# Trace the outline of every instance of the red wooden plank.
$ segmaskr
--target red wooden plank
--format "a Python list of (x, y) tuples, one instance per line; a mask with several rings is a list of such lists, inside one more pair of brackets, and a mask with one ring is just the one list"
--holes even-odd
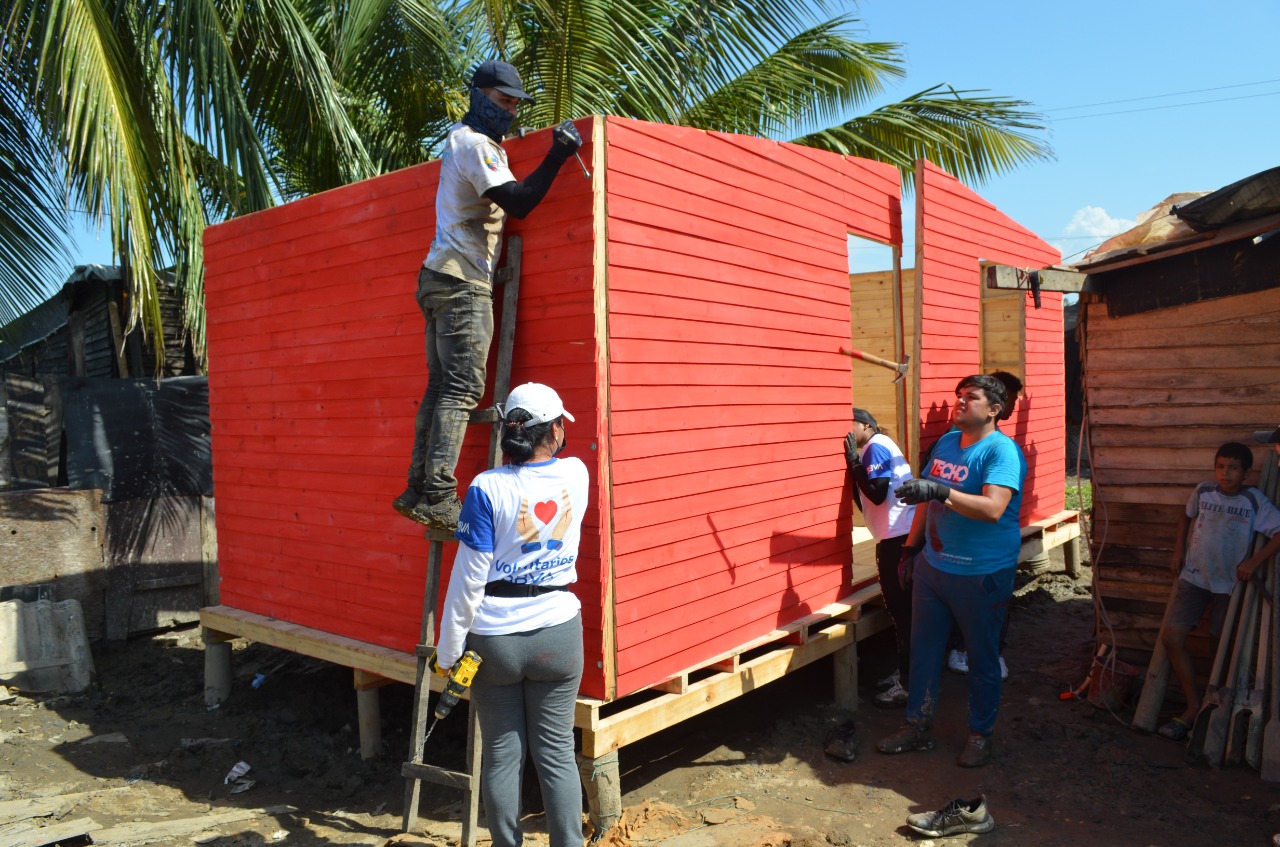
[[(662, 251), (668, 256), (661, 266), (677, 273), (694, 276), (691, 270), (702, 260), (708, 259), (737, 268), (761, 270), (787, 279), (796, 278), (823, 281), (832, 286), (847, 285), (847, 270), (835, 261), (821, 262), (822, 257), (834, 254), (816, 251), (806, 260), (782, 257), (738, 243), (730, 242), (724, 243), (654, 228), (621, 220), (611, 220), (609, 234), (612, 261), (613, 244), (654, 248)], [(679, 256), (689, 257), (691, 261), (687, 266), (679, 262)], [(842, 238), (838, 245), (845, 246)]]
[[(701, 632), (714, 631), (714, 636), (702, 639), (691, 638), (690, 627), (673, 615), (674, 627), (658, 637), (643, 643), (618, 650), (618, 688), (620, 694), (660, 681), (664, 677), (731, 649), (759, 635), (804, 616), (838, 599), (843, 588), (839, 574), (819, 571), (822, 575), (815, 579), (795, 586), (795, 594), (789, 592), (781, 598), (775, 597), (726, 611), (725, 620), (731, 628), (704, 625), (698, 628)], [(732, 624), (744, 620), (750, 622), (739, 627)]]
[[(684, 578), (666, 568), (618, 580), (617, 620), (619, 644), (637, 645), (667, 633), (672, 625), (685, 626), (713, 621), (727, 611), (760, 601), (777, 603), (797, 583), (818, 574), (820, 579), (824, 567), (834, 567), (838, 562), (840, 541), (825, 539), (817, 542), (787, 550), (797, 558), (791, 562), (762, 560), (738, 562), (712, 570), (694, 571)], [(696, 566), (702, 564), (694, 559), (686, 564)]]
[(732, 303), (749, 303), (756, 308), (776, 313), (811, 315), (816, 318), (849, 321), (849, 305), (846, 287), (834, 288), (830, 285), (794, 279), (779, 287), (777, 277), (770, 275), (725, 273), (725, 283), (702, 276), (684, 276), (675, 274), (668, 268), (633, 268), (615, 264), (611, 267), (609, 279), (610, 310), (617, 310), (616, 297), (622, 293), (637, 293), (671, 301), (684, 310), (703, 309), (713, 315), (712, 309)]
[(751, 412), (741, 407), (690, 407), (620, 412), (611, 414), (611, 433), (616, 436), (647, 432), (685, 432), (695, 429), (742, 426), (748, 432), (756, 425), (743, 420), (745, 415), (757, 416), (758, 420), (786, 421), (798, 418), (832, 423), (840, 438), (847, 430), (849, 415), (847, 403), (836, 403), (802, 407), (771, 405), (750, 406)]
[(813, 507), (823, 497), (838, 501), (844, 486), (844, 469), (806, 476), (778, 479), (750, 487), (698, 493), (662, 501), (633, 503), (623, 499), (621, 491), (614, 490), (613, 524), (615, 533), (642, 527), (653, 527), (667, 523), (675, 516), (683, 514), (707, 514), (719, 510), (760, 503), (786, 504), (785, 509), (800, 510)]
[[(767, 517), (767, 526), (747, 526), (719, 529), (709, 517), (700, 534), (678, 539), (664, 531), (664, 545), (634, 552), (617, 551), (614, 568), (618, 602), (639, 602), (661, 587), (689, 584), (701, 579), (710, 579), (698, 591), (714, 586), (716, 593), (769, 574), (795, 560), (790, 554), (822, 537), (829, 537), (841, 507), (837, 505), (789, 514), (778, 514), (776, 506)], [(628, 621), (643, 616), (635, 612), (643, 603), (628, 612)]]
[[(650, 212), (639, 218), (630, 217), (638, 210), (637, 201), (664, 213), (683, 217), (692, 216), (708, 221), (718, 221), (731, 209), (739, 225), (749, 224), (749, 229), (781, 238), (798, 245), (812, 240), (813, 232), (834, 232), (832, 219), (818, 214), (809, 206), (783, 205), (775, 194), (764, 193), (752, 195), (743, 190), (743, 186), (710, 177), (706, 170), (695, 172), (674, 168), (671, 164), (623, 149), (611, 149), (609, 163), (609, 214), (642, 222), (648, 220), (662, 226), (663, 220), (649, 218)], [(774, 187), (771, 183), (764, 183), (761, 188)]]

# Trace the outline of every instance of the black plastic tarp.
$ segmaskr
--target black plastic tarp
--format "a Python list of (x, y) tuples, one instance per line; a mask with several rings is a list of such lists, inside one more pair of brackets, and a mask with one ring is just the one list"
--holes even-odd
[(62, 381), (64, 428), (66, 436), (68, 485), (76, 489), (102, 488), (105, 502), (184, 495), (212, 495), (212, 481), (207, 377), (174, 377), (162, 381), (71, 378)]
[(1228, 224), (1255, 219), (1280, 212), (1280, 167), (1276, 167), (1238, 181), (1187, 203), (1174, 207), (1173, 213), (1193, 229), (1199, 232), (1221, 228)]

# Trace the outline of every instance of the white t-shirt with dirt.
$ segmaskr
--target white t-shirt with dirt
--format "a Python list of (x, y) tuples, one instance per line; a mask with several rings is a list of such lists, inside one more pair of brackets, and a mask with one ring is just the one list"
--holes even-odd
[(1257, 488), (1247, 487), (1234, 495), (1225, 493), (1214, 483), (1202, 483), (1193, 491), (1186, 504), (1186, 515), (1193, 521), (1181, 578), (1191, 584), (1218, 594), (1230, 594), (1237, 582), (1236, 567), (1251, 554), (1250, 546), (1255, 531), (1270, 537), (1280, 530), (1280, 512)]
[(500, 247), (500, 241), (506, 213), (483, 195), (492, 188), (515, 181), (504, 149), (487, 136), (459, 123), (452, 127), (442, 149), (440, 178), (436, 198), (436, 230), (424, 267), (450, 276), (485, 285), (491, 285)]

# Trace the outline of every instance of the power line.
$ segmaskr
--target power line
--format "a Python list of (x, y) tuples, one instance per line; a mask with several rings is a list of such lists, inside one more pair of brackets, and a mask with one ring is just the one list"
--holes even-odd
[(1276, 91), (1249, 95), (1242, 95), (1237, 97), (1221, 98), (1183, 103), (1107, 112), (1056, 118), (1050, 119), (1055, 123), (1105, 116), (1111, 116), (1180, 108), (1189, 106), (1209, 104), (1280, 95), (1280, 91)]
[(1107, 101), (1064, 107), (1058, 107), (1040, 110), (1047, 113), (1052, 112), (1079, 109), (1156, 99), (1225, 90), (1280, 82), (1280, 79), (1268, 80), (1184, 91)]

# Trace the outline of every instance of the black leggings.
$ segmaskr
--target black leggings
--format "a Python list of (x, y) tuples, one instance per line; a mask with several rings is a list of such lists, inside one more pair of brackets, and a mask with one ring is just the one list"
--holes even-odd
[(876, 546), (876, 556), (878, 575), (882, 594), (888, 611), (894, 623), (896, 644), (901, 683), (905, 689), (910, 673), (911, 594), (909, 589), (903, 589), (899, 580), (898, 565), (906, 539), (906, 534), (879, 541)]

